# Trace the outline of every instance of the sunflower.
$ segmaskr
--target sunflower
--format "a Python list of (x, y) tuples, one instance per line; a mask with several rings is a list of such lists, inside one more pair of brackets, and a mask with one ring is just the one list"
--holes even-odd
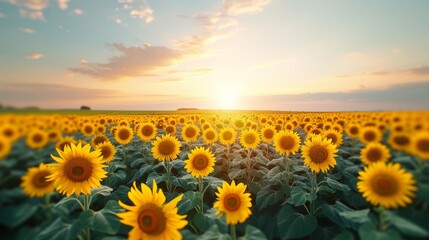
[(362, 148), (360, 153), (361, 159), (361, 160), (364, 164), (368, 165), (372, 164), (376, 162), (387, 162), (390, 158), (391, 156), (388, 148), (384, 145), (380, 143), (369, 143), (363, 149)]
[(156, 138), (156, 140), (152, 143), (153, 145), (151, 151), (155, 159), (159, 160), (160, 161), (169, 161), (173, 160), (177, 157), (180, 152), (180, 148), (181, 144), (177, 138), (168, 134)]
[(366, 126), (361, 129), (359, 136), (360, 140), (365, 144), (367, 144), (373, 142), (380, 142), (382, 138), (382, 134), (378, 128), (373, 126)]
[(89, 123), (85, 123), (82, 127), (81, 130), (82, 134), (87, 137), (91, 137), (94, 133), (95, 132), (95, 128), (94, 128), (93, 124)]
[(381, 206), (385, 208), (393, 208), (404, 207), (412, 202), (412, 200), (415, 196), (414, 192), (417, 192), (416, 182), (414, 179), (412, 174), (407, 172), (397, 163), (391, 163), (377, 162), (364, 168), (364, 170), (359, 172), (357, 187), (365, 199), (375, 206)]
[(175, 135), (177, 131), (176, 126), (174, 125), (167, 125), (165, 128), (166, 133), (170, 134), (171, 135)]
[(235, 121), (234, 119), (233, 125), (235, 129), (240, 130), (244, 129), (245, 125), (244, 121), (241, 119), (236, 119)]
[(360, 126), (357, 124), (348, 124), (346, 128), (346, 132), (350, 137), (354, 137), (354, 138), (358, 137), (361, 130)]
[(216, 130), (210, 127), (204, 131), (203, 132), (202, 136), (205, 143), (207, 144), (211, 144), (217, 141), (218, 139), (218, 134)]
[(147, 185), (141, 183), (141, 192), (137, 187), (135, 182), (128, 193), (128, 197), (133, 202), (134, 206), (127, 205), (119, 201), (119, 205), (127, 211), (121, 213), (117, 213), (117, 217), (121, 218), (120, 222), (124, 224), (132, 227), (132, 230), (129, 232), (128, 239), (142, 239), (152, 240), (163, 239), (167, 240), (172, 239), (182, 239), (181, 233), (177, 230), (184, 228), (188, 223), (185, 219), (187, 215), (179, 215), (178, 213), (177, 203), (183, 198), (183, 193), (169, 202), (165, 204), (166, 198), (161, 188), (159, 190), (154, 179), (152, 191)]
[(388, 140), (389, 145), (395, 150), (404, 151), (408, 150), (411, 145), (411, 138), (410, 134), (404, 133), (394, 133), (392, 132), (389, 137)]
[(261, 135), (262, 141), (266, 143), (270, 143), (272, 142), (277, 131), (276, 132), (276, 128), (270, 125), (267, 125), (261, 129)]
[(311, 140), (306, 140), (305, 144), (302, 148), (302, 152), (304, 160), (304, 164), (310, 168), (313, 171), (317, 173), (321, 171), (326, 173), (330, 167), (335, 167), (336, 163), (335, 157), (338, 150), (336, 145), (333, 145), (329, 139), (323, 138), (319, 135), (314, 135)]
[(115, 133), (114, 137), (117, 142), (122, 145), (126, 145), (130, 143), (134, 135), (133, 131), (130, 127), (122, 125), (121, 126), (120, 125)]
[(258, 133), (254, 130), (252, 129), (242, 130), (240, 137), (240, 144), (246, 149), (252, 149), (257, 147), (260, 142), (260, 138)]
[(412, 136), (410, 149), (412, 154), (416, 156), (422, 160), (429, 160), (429, 131), (425, 131), (427, 132), (420, 132)]
[(0, 160), (8, 156), (12, 149), (12, 143), (7, 139), (2, 136), (0, 136)]
[(156, 137), (157, 133), (157, 129), (155, 125), (153, 123), (149, 122), (144, 122), (146, 123), (141, 123), (138, 128), (137, 133), (138, 137), (143, 141), (148, 141)]
[(326, 138), (331, 140), (332, 142), (332, 144), (339, 146), (343, 143), (343, 138), (341, 133), (335, 130), (331, 129), (332, 130), (327, 130), (322, 133), (322, 137), (323, 136)]
[(97, 151), (97, 149), (101, 151), (101, 156), (103, 157), (101, 161), (102, 162), (110, 162), (114, 157), (116, 153), (116, 150), (112, 143), (109, 141), (105, 141), (103, 142), (98, 144), (94, 147)]
[(104, 142), (110, 142), (109, 138), (106, 136), (102, 134), (97, 134), (99, 135), (94, 136), (91, 141), (91, 145), (94, 149), (98, 144), (100, 144)]
[(295, 154), (299, 149), (300, 147), (301, 141), (297, 133), (294, 132), (289, 130), (286, 131), (282, 130), (275, 134), (274, 141), (274, 146), (277, 152), (283, 155)]
[(232, 224), (243, 223), (251, 214), (250, 208), (252, 207), (250, 193), (244, 193), (246, 189), (246, 185), (242, 183), (236, 185), (234, 179), (230, 186), (227, 182), (223, 182), (222, 188), (218, 186), (216, 194), (217, 198), (215, 203), (213, 207), (217, 209), (216, 214), (226, 214), (226, 224)]
[(77, 142), (74, 138), (70, 136), (65, 136), (67, 137), (62, 138), (57, 142), (56, 147), (56, 148), (61, 150), (64, 151), (65, 146), (69, 146), (70, 147), (72, 143), (76, 145), (77, 143)]
[(202, 147), (198, 147), (194, 149), (188, 154), (188, 159), (184, 161), (186, 165), (185, 166), (186, 171), (196, 178), (201, 177), (205, 177), (209, 175), (210, 173), (214, 171), (215, 157), (213, 153), (208, 149), (206, 149)]
[(45, 195), (53, 192), (55, 188), (53, 181), (48, 181), (46, 177), (52, 173), (46, 164), (41, 163), (38, 167), (33, 167), (28, 169), (26, 174), (21, 178), (22, 181), (20, 186), (25, 194), (31, 197), (42, 197)]
[(7, 124), (0, 126), (0, 137), (2, 137), (2, 136), (12, 142), (17, 140), (20, 136), (19, 132), (18, 127), (15, 126), (10, 124)]
[(220, 141), (223, 145), (227, 145), (232, 144), (236, 141), (237, 135), (236, 131), (232, 128), (230, 127), (226, 127), (228, 128), (223, 128), (220, 132)]
[(81, 193), (86, 195), (91, 193), (91, 188), (96, 188), (101, 185), (100, 181), (107, 176), (107, 172), (103, 168), (108, 166), (101, 164), (102, 157), (100, 150), (96, 150), (90, 153), (90, 145), (88, 144), (83, 146), (80, 144), (76, 145), (72, 143), (70, 147), (66, 145), (64, 151), (57, 149), (57, 151), (60, 156), (61, 157), (51, 156), (57, 163), (49, 164), (53, 173), (46, 178), (50, 181), (55, 181), (56, 189), (62, 194), (69, 196), (74, 193), (78, 195)]
[(51, 142), (55, 142), (62, 137), (62, 134), (60, 130), (56, 128), (52, 129), (50, 129), (47, 134), (48, 136), (48, 140)]
[(106, 127), (104, 125), (100, 125), (96, 127), (96, 133), (99, 134), (105, 134), (106, 130)]
[(35, 128), (37, 129), (34, 129), (27, 134), (26, 141), (27, 146), (32, 149), (39, 149), (45, 147), (48, 143), (49, 140), (46, 132), (42, 130)]
[(192, 124), (188, 124), (183, 127), (181, 132), (183, 140), (187, 142), (193, 142), (197, 140), (198, 136), (200, 131), (199, 128)]

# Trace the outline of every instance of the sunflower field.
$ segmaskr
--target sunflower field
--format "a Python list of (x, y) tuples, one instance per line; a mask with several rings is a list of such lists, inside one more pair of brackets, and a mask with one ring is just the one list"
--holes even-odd
[(332, 239), (340, 240), (365, 239), (429, 239), (429, 112), (360, 112), (322, 113), (223, 111), (174, 111), (159, 113), (144, 113), (48, 114), (44, 113), (30, 114), (0, 113), (0, 221), (1, 239), (61, 239), (102, 239), (106, 240), (127, 239)]

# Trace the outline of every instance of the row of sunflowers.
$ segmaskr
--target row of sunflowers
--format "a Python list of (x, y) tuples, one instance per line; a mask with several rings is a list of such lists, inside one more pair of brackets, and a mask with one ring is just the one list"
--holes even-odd
[(5, 239), (257, 239), (429, 239), (429, 166), (429, 112), (362, 112), (340, 113), (246, 112), (201, 112), (172, 112), (168, 114), (30, 115), (2, 114), (0, 119), (0, 229)]

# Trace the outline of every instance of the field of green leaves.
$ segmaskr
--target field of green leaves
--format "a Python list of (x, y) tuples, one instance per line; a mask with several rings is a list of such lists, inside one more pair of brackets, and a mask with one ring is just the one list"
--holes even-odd
[(105, 239), (308, 239), (429, 239), (429, 112), (280, 113), (266, 112), (201, 112), (177, 112), (154, 114), (95, 114), (90, 115), (60, 114), (0, 114), (0, 225), (1, 239)]

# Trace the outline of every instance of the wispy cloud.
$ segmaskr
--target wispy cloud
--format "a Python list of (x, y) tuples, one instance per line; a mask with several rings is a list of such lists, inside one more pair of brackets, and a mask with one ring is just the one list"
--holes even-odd
[(204, 75), (209, 73), (213, 71), (215, 69), (208, 67), (204, 68), (199, 68), (187, 70), (172, 70), (168, 71), (168, 74), (172, 74), (191, 75)]
[(27, 17), (31, 19), (36, 20), (46, 21), (44, 17), (44, 15), (42, 11), (30, 11), (23, 9), (19, 9), (19, 13), (21, 17)]
[(113, 44), (112, 46), (114, 50), (121, 52), (119, 56), (112, 57), (106, 64), (96, 63), (81, 63), (79, 67), (70, 69), (71, 72), (84, 74), (103, 80), (117, 80), (131, 77), (154, 76), (153, 70), (154, 71), (164, 67), (172, 65), (183, 57), (181, 52), (162, 46), (152, 46), (148, 45), (127, 47), (122, 44)]
[(5, 18), (6, 16), (4, 13), (0, 12), (0, 18)]
[(82, 10), (78, 8), (77, 8), (73, 10), (73, 13), (77, 15), (82, 15), (83, 14), (83, 10)]
[(262, 11), (264, 6), (268, 5), (271, 1), (272, 0), (224, 0), (222, 5), (224, 13), (227, 15), (232, 16), (236, 16), (244, 14), (251, 14), (255, 13), (260, 12)]
[(33, 29), (29, 28), (23, 28), (22, 31), (26, 33), (31, 34), (35, 33), (35, 31)]
[(45, 21), (43, 10), (47, 8), (49, 5), (49, 0), (8, 0), (9, 3), (17, 6), (20, 7), (19, 12), (21, 17), (27, 17), (31, 19)]
[(384, 88), (370, 89), (358, 89), (353, 91), (343, 92), (320, 92), (296, 94), (273, 95), (248, 97), (245, 101), (257, 109), (264, 109), (262, 102), (265, 106), (272, 106), (273, 109), (282, 110), (309, 111), (346, 111), (369, 110), (429, 110), (429, 82), (414, 82), (416, 83), (397, 84), (388, 86)]
[(140, 6), (140, 8), (139, 9), (135, 9), (131, 10), (130, 14), (133, 18), (137, 18), (144, 19), (145, 22), (148, 23), (152, 22), (154, 18), (153, 15), (153, 9), (147, 6)]
[(429, 66), (419, 66), (419, 67), (403, 69), (400, 70), (382, 71), (362, 72), (354, 74), (348, 75), (344, 75), (336, 76), (336, 78), (345, 78), (370, 77), (379, 77), (384, 76), (382, 77), (391, 76), (429, 76)]
[(159, 82), (175, 82), (182, 81), (182, 78), (166, 78), (159, 80)]
[(36, 60), (40, 59), (44, 57), (44, 55), (40, 53), (32, 53), (34, 54), (29, 54), (25, 55), (25, 58), (29, 59)]
[(271, 66), (280, 64), (290, 61), (290, 59), (278, 59), (276, 60), (265, 61), (255, 64), (254, 67), (257, 68), (262, 68), (269, 67)]
[(63, 10), (66, 10), (68, 8), (68, 4), (69, 0), (58, 0), (58, 7)]

